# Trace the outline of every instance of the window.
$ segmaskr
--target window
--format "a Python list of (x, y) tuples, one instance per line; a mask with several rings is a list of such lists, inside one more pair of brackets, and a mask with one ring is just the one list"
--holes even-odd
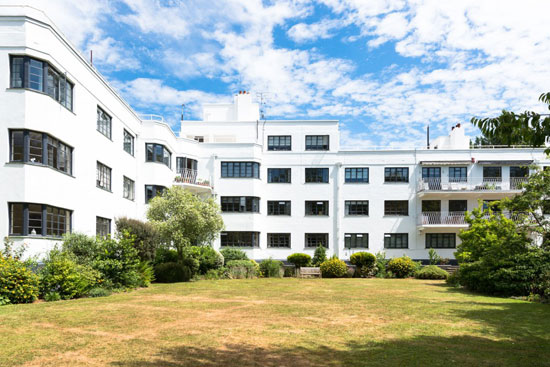
[(289, 201), (268, 201), (267, 204), (268, 211), (267, 215), (286, 215), (290, 216), (291, 214), (291, 202)]
[(152, 185), (146, 185), (145, 188), (145, 203), (147, 203), (152, 199), (157, 196), (162, 194), (164, 192), (165, 188), (164, 186)]
[(510, 177), (513, 178), (525, 178), (529, 176), (529, 168), (524, 166), (511, 166), (510, 169)]
[(125, 198), (133, 201), (135, 198), (135, 182), (127, 177), (123, 175), (123, 197)]
[(329, 214), (328, 215), (329, 206), (328, 201), (306, 201), (305, 204), (305, 215), (311, 215), (328, 216)]
[(259, 178), (259, 170), (260, 164), (256, 162), (221, 162), (221, 178)]
[(65, 74), (59, 72), (49, 64), (40, 60), (25, 56), (10, 56), (10, 88), (26, 88), (45, 93), (70, 110), (73, 110), (73, 84), (67, 79)]
[(291, 183), (291, 169), (289, 168), (268, 168), (268, 183)]
[(328, 183), (329, 181), (329, 169), (327, 168), (305, 168), (305, 182), (308, 183)]
[(484, 166), (483, 169), (483, 180), (486, 182), (500, 182), (502, 177), (502, 167), (496, 166)]
[(368, 233), (345, 233), (344, 238), (344, 247), (349, 249), (354, 248), (368, 248)]
[(390, 249), (395, 248), (401, 249), (404, 248), (408, 248), (408, 233), (395, 233), (391, 234), (389, 233), (385, 233), (384, 236), (384, 248)]
[(440, 179), (441, 177), (441, 168), (439, 167), (422, 167), (422, 178), (425, 179)]
[(453, 233), (426, 233), (426, 248), (456, 248), (456, 235)]
[(98, 131), (108, 138), (111, 139), (112, 125), (112, 119), (110, 115), (109, 115), (103, 110), (98, 106), (97, 109), (97, 131)]
[(409, 168), (407, 167), (393, 167), (389, 168), (385, 168), (385, 182), (409, 182)]
[(259, 232), (245, 232), (234, 231), (230, 232), (221, 232), (220, 236), (221, 242), (221, 247), (259, 247)]
[(329, 136), (327, 135), (307, 135), (305, 139), (306, 143), (305, 149), (308, 150), (319, 150), (324, 151), (329, 150)]
[(9, 203), (9, 229), (10, 235), (28, 236), (29, 235), (59, 237), (71, 231), (71, 211), (64, 209), (41, 204), (23, 203)]
[(123, 147), (124, 151), (125, 151), (131, 155), (134, 156), (134, 135), (130, 134), (125, 128), (123, 132), (124, 136), (123, 139), (124, 139), (123, 143)]
[(449, 212), (463, 212), (467, 211), (467, 200), (449, 200)]
[(385, 201), (384, 215), (406, 216), (408, 216), (408, 201), (406, 200), (398, 200), (396, 201)]
[(467, 167), (449, 167), (449, 182), (466, 182), (467, 180)]
[(191, 171), (196, 171), (197, 169), (198, 162), (197, 160), (185, 157), (177, 157), (176, 160), (176, 171), (178, 174), (182, 174)]
[(268, 136), (268, 151), (290, 151), (291, 149), (291, 136)]
[(97, 162), (96, 179), (96, 186), (99, 188), (109, 191), (111, 191), (111, 168), (108, 167), (99, 162)]
[(10, 130), (10, 162), (21, 162), (37, 164), (48, 166), (68, 174), (72, 174), (72, 148), (49, 135), (44, 133), (26, 130)]
[(161, 163), (167, 166), (167, 167), (171, 168), (171, 153), (165, 146), (160, 144), (146, 143), (146, 162), (156, 162)]
[(196, 136), (195, 135), (194, 140), (200, 143), (203, 143), (204, 141), (204, 136)]
[(96, 219), (96, 235), (102, 237), (106, 237), (110, 236), (111, 232), (111, 220), (109, 219), (97, 216)]
[(345, 171), (345, 182), (348, 183), (368, 183), (369, 181), (369, 168), (346, 168)]
[(306, 233), (305, 236), (305, 247), (308, 248), (316, 248), (320, 246), (322, 246), (326, 248), (328, 248), (328, 233)]
[(369, 214), (369, 201), (345, 201), (345, 215), (363, 215), (368, 216)]
[(221, 196), (221, 208), (222, 212), (248, 212), (259, 213), (259, 204), (260, 198), (256, 197), (249, 197), (241, 196), (243, 197)]
[(267, 236), (267, 243), (268, 241), (267, 247), (270, 248), (290, 248), (291, 246), (291, 234), (289, 233), (268, 233)]

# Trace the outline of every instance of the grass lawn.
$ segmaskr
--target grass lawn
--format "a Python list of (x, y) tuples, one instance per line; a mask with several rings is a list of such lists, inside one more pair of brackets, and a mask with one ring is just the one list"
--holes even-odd
[(158, 285), (128, 293), (99, 298), (0, 307), (0, 366), (125, 366), (147, 367), (168, 366), (432, 366), (464, 365), (471, 366), (550, 366), (550, 306), (508, 299), (475, 295), (450, 288), (440, 281), (369, 279), (286, 279), (271, 279), (204, 281), (166, 285)]

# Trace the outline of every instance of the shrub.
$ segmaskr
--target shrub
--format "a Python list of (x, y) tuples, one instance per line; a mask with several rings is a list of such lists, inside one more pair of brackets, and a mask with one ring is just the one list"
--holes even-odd
[(58, 301), (62, 299), (61, 295), (57, 292), (51, 292), (44, 295), (44, 300), (47, 302), (53, 302)]
[(139, 270), (139, 266), (140, 262), (137, 254), (137, 250), (133, 247), (133, 242), (132, 238), (126, 236), (117, 240), (108, 238), (97, 240), (98, 247), (96, 256), (90, 265), (95, 269), (101, 272), (104, 279), (114, 288), (134, 288), (139, 286), (141, 281)]
[(111, 293), (112, 292), (107, 289), (99, 287), (95, 287), (90, 290), (87, 295), (89, 297), (95, 298), (98, 297), (105, 297), (110, 295)]
[(432, 265), (436, 265), (440, 263), (442, 259), (437, 253), (435, 249), (431, 248), (428, 252), (429, 258), (429, 264)]
[(154, 271), (154, 269), (149, 262), (145, 261), (141, 261), (139, 264), (138, 268), (139, 280), (139, 286), (142, 287), (147, 287), (149, 286), (151, 282), (155, 280)]
[(66, 252), (62, 252), (58, 249), (54, 249), (48, 253), (40, 272), (39, 289), (42, 296), (46, 299), (46, 296), (53, 297), (52, 294), (56, 294), (62, 299), (70, 299), (84, 296), (93, 287), (97, 285), (100, 280), (101, 274), (97, 271), (86, 265), (80, 265), (76, 263), (76, 258), (72, 253)]
[(293, 254), (292, 254), (287, 257), (287, 261), (293, 264), (297, 268), (309, 266), (311, 263), (311, 256), (307, 254), (301, 253), (295, 253)]
[(220, 252), (224, 259), (224, 265), (227, 265), (228, 262), (234, 260), (248, 260), (248, 257), (244, 251), (237, 249), (229, 248), (225, 248), (227, 249), (222, 249)]
[(350, 258), (350, 262), (357, 267), (356, 270), (356, 275), (363, 277), (371, 276), (375, 274), (375, 268), (376, 258), (373, 254), (366, 252), (359, 252), (352, 254)]
[(224, 256), (219, 252), (209, 246), (197, 246), (199, 247), (194, 247), (199, 264), (199, 273), (204, 274), (212, 269), (216, 269), (221, 268), (224, 264)]
[(151, 223), (124, 217), (115, 219), (117, 230), (120, 234), (129, 233), (134, 239), (134, 247), (137, 249), (138, 255), (142, 261), (151, 261), (154, 259), (156, 250), (160, 245), (160, 237), (158, 233)]
[(388, 276), (387, 271), (387, 264), (389, 261), (385, 256), (385, 252), (379, 252), (375, 254), (376, 260), (376, 272), (375, 276), (379, 278), (384, 278)]
[(96, 237), (90, 237), (80, 233), (70, 233), (65, 235), (63, 239), (62, 250), (65, 252), (69, 252), (75, 255), (77, 260), (81, 264), (89, 264), (96, 258), (99, 248)]
[(13, 257), (0, 254), (0, 304), (30, 303), (36, 300), (38, 296), (38, 276), (30, 270), (26, 264), (18, 259)]
[(348, 269), (345, 262), (336, 258), (332, 258), (323, 262), (320, 266), (321, 273), (323, 278), (337, 278), (346, 277)]
[(156, 250), (156, 252), (154, 262), (155, 265), (163, 263), (172, 262), (178, 262), (178, 254), (176, 250), (165, 248), (163, 247)]
[(227, 266), (226, 266), (229, 278), (234, 279), (238, 279), (253, 278), (257, 276), (257, 264), (256, 264), (250, 260), (232, 260), (227, 263)]
[(435, 265), (429, 265), (424, 267), (423, 267), (415, 273), (415, 278), (420, 279), (446, 279), (449, 277), (449, 273)]
[(186, 282), (190, 280), (192, 276), (191, 270), (186, 266), (180, 263), (174, 262), (169, 262), (165, 263), (158, 264), (154, 267), (154, 271), (155, 277), (157, 282), (163, 283)]
[(284, 277), (295, 277), (296, 275), (296, 268), (294, 267), (284, 266)]
[(264, 260), (259, 264), (261, 273), (264, 277), (274, 277), (279, 278), (282, 276), (282, 272), (283, 264), (281, 261), (270, 259), (266, 259), (268, 260)]
[(326, 248), (323, 246), (318, 246), (315, 250), (314, 255), (312, 260), (313, 266), (318, 267), (322, 263), (327, 260), (326, 252)]
[(398, 278), (403, 278), (413, 276), (418, 266), (412, 259), (406, 256), (398, 258), (392, 258), (387, 264), (387, 270), (394, 276)]
[(460, 285), (458, 274), (458, 272), (453, 272), (455, 273), (451, 274), (447, 277), (446, 282), (449, 286), (454, 287), (459, 287)]
[(229, 278), (227, 268), (223, 267), (216, 269), (211, 269), (207, 271), (203, 278), (207, 280), (214, 280), (225, 279)]

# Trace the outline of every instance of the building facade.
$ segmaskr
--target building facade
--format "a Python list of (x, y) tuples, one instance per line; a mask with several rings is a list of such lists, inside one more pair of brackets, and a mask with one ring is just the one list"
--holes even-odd
[(531, 164), (544, 166), (549, 163), (541, 148), (471, 149), (463, 127), (457, 124), (447, 136), (436, 139), (430, 146), (416, 149), (376, 149), (364, 151), (340, 150), (338, 121), (262, 120), (250, 93), (241, 91), (234, 96), (233, 103), (204, 105), (202, 121), (183, 121), (177, 136), (161, 117), (138, 115), (70, 43), (43, 13), (30, 7), (0, 7), (0, 143), (0, 210), (0, 235), (28, 245), (28, 253), (40, 255), (57, 243), (65, 232), (82, 232), (89, 235), (115, 233), (114, 219), (122, 216), (144, 219), (148, 201), (167, 187), (178, 184), (199, 195), (214, 195), (222, 210), (225, 228), (213, 247), (239, 247), (256, 259), (284, 259), (293, 252), (312, 253), (319, 244), (328, 247), (328, 252), (346, 260), (355, 251), (385, 252), (388, 257), (407, 255), (415, 259), (428, 259), (428, 250), (434, 247), (441, 257), (452, 258), (460, 229), (465, 227), (464, 212), (477, 206), (480, 201), (497, 200), (520, 192), (519, 184), (527, 179)]

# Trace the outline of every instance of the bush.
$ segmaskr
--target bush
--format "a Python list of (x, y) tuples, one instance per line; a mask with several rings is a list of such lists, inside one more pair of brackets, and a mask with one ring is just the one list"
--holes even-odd
[(190, 280), (192, 276), (191, 270), (186, 266), (180, 263), (174, 262), (168, 262), (166, 263), (157, 264), (154, 268), (154, 274), (157, 282), (163, 283), (186, 282)]
[(412, 259), (406, 256), (402, 256), (404, 257), (390, 259), (387, 265), (387, 270), (392, 275), (398, 278), (404, 278), (408, 277), (413, 276), (418, 266)]
[(80, 265), (76, 263), (76, 258), (72, 253), (66, 252), (62, 252), (57, 249), (52, 249), (48, 254), (40, 271), (39, 290), (41, 295), (46, 299), (46, 296), (53, 297), (52, 294), (56, 294), (62, 299), (69, 299), (83, 297), (92, 288), (97, 285), (102, 275), (97, 271), (86, 265)]
[(224, 259), (224, 266), (225, 264), (226, 266), (229, 261), (238, 260), (248, 260), (248, 257), (244, 251), (237, 249), (229, 248), (225, 248), (227, 249), (222, 249), (220, 252)]
[(435, 249), (431, 248), (428, 252), (429, 258), (429, 265), (435, 265), (439, 264), (442, 260), (442, 259), (437, 253)]
[(296, 268), (294, 267), (284, 266), (284, 277), (296, 277)]
[(258, 273), (257, 266), (253, 260), (232, 260), (227, 263), (226, 269), (227, 267), (228, 277), (232, 279), (241, 279), (252, 278), (256, 277)]
[(323, 246), (318, 246), (315, 250), (314, 255), (312, 260), (313, 266), (318, 267), (322, 263), (327, 260), (326, 252), (326, 248)]
[(65, 235), (63, 239), (62, 250), (65, 252), (69, 252), (75, 255), (77, 260), (81, 264), (89, 264), (96, 258), (99, 248), (96, 237), (90, 237), (80, 233), (70, 233)]
[(178, 262), (178, 254), (176, 250), (165, 248), (163, 247), (158, 249), (157, 248), (154, 261), (154, 265), (170, 262)]
[(155, 279), (154, 273), (154, 269), (149, 262), (145, 261), (141, 261), (138, 268), (139, 280), (139, 286), (142, 287), (148, 287)]
[(332, 258), (323, 262), (320, 266), (321, 273), (323, 278), (337, 278), (346, 277), (348, 269), (345, 262), (336, 258)]
[(375, 268), (376, 258), (373, 254), (366, 252), (358, 252), (351, 255), (350, 260), (351, 263), (356, 266), (356, 275), (363, 277), (371, 276), (375, 274)]
[(267, 277), (272, 277), (279, 278), (282, 276), (282, 272), (283, 264), (281, 261), (270, 259), (266, 259), (268, 260), (263, 260), (260, 264), (260, 269), (262, 276)]
[(196, 253), (196, 257), (199, 262), (199, 274), (206, 274), (209, 270), (221, 268), (224, 264), (224, 256), (219, 252), (209, 246), (198, 246), (193, 248)]
[(415, 273), (415, 278), (420, 279), (446, 279), (449, 277), (449, 273), (435, 265), (429, 265), (424, 267), (423, 267)]
[(459, 287), (460, 285), (458, 274), (458, 272), (453, 272), (455, 273), (451, 274), (447, 277), (446, 282), (449, 286), (454, 287)]
[(92, 288), (88, 293), (87, 296), (92, 298), (101, 297), (105, 297), (110, 295), (111, 293), (112, 292), (107, 289), (99, 287), (94, 287), (96, 288)]
[(296, 253), (292, 254), (287, 257), (287, 261), (293, 264), (296, 268), (305, 267), (309, 266), (311, 263), (311, 256), (307, 254), (301, 253)]
[(228, 268), (222, 267), (218, 269), (211, 269), (207, 271), (203, 278), (207, 280), (214, 280), (225, 279), (229, 278), (229, 275), (227, 269)]
[(153, 261), (155, 256), (156, 249), (160, 247), (160, 236), (151, 223), (124, 217), (115, 219), (117, 230), (120, 234), (129, 233), (134, 239), (134, 246), (138, 253), (138, 255), (142, 261)]
[(44, 300), (47, 302), (52, 302), (59, 301), (62, 299), (61, 295), (57, 292), (51, 292), (44, 295)]
[(38, 296), (38, 276), (30, 270), (26, 264), (18, 259), (13, 257), (0, 254), (0, 304), (30, 303), (36, 300)]
[(385, 252), (379, 252), (375, 254), (376, 260), (376, 272), (375, 276), (379, 278), (383, 278), (387, 277), (387, 264), (389, 261), (385, 256)]

